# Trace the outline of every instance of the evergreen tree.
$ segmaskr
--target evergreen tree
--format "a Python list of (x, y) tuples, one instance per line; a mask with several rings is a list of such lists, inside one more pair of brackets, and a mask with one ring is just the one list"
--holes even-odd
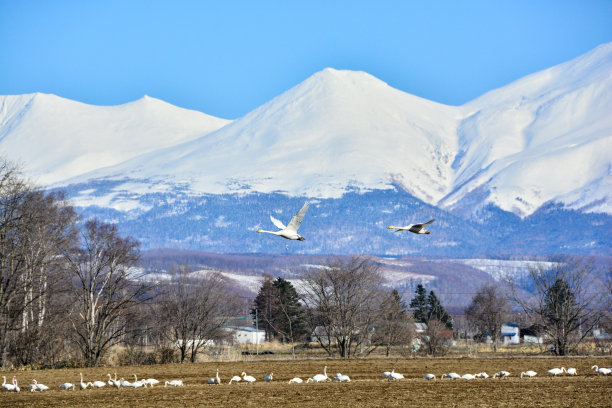
[(294, 341), (303, 336), (306, 332), (303, 311), (297, 292), (291, 282), (279, 277), (272, 283), (277, 290), (278, 298), (275, 322), (276, 322), (275, 331), (283, 336), (284, 340)]
[(448, 329), (453, 329), (453, 325), (452, 318), (446, 311), (437, 298), (435, 294), (432, 289), (429, 295), (427, 301), (428, 316), (427, 321), (432, 319), (436, 319), (440, 321), (445, 324)]
[(271, 276), (266, 275), (258, 293), (254, 301), (254, 308), (250, 311), (254, 321), (257, 315), (259, 328), (265, 330), (265, 337), (266, 341), (270, 341), (274, 339), (277, 334), (275, 327), (275, 321), (278, 311), (278, 294), (279, 290), (275, 286)]
[(410, 308), (412, 308), (415, 322), (427, 323), (432, 319), (436, 319), (445, 324), (448, 329), (452, 329), (453, 327), (452, 318), (446, 311), (437, 298), (432, 289), (428, 295), (422, 284), (419, 284), (415, 292), (415, 296), (410, 303)]
[(410, 307), (413, 311), (413, 315), (416, 322), (423, 323), (427, 323), (429, 315), (427, 306), (428, 304), (427, 293), (425, 289), (422, 284), (418, 284), (415, 292), (415, 296), (410, 303)]

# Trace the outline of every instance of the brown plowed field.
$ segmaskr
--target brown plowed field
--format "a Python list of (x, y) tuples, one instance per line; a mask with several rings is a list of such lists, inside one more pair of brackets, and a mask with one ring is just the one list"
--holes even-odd
[[(598, 376), (589, 368), (594, 364), (606, 367), (612, 366), (612, 358), (500, 358), (482, 359), (460, 358), (393, 360), (375, 359), (347, 361), (337, 360), (295, 361), (260, 361), (129, 367), (4, 372), (0, 375), (17, 376), (22, 393), (0, 393), (0, 406), (9, 407), (122, 407), (182, 407), (205, 406), (240, 407), (376, 407), (380, 406), (399, 407), (612, 407), (612, 376)], [(62, 382), (79, 383), (79, 370), (84, 373), (86, 381), (106, 380), (106, 373), (117, 371), (118, 375), (132, 381), (134, 373), (143, 378), (156, 378), (161, 381), (181, 378), (186, 386), (177, 388), (164, 387), (129, 389), (106, 388), (71, 391), (58, 390)], [(491, 375), (502, 369), (511, 372), (512, 376), (504, 379), (427, 381), (421, 378), (426, 373), (442, 374), (446, 372), (473, 373), (485, 371)], [(323, 365), (328, 365), (328, 374), (331, 378), (337, 372), (350, 375), (351, 383), (319, 383), (287, 384), (288, 379), (297, 376), (305, 379), (323, 371)], [(550, 378), (546, 371), (552, 367), (577, 367), (579, 375)], [(227, 384), (230, 377), (244, 371), (259, 380), (253, 386), (243, 383)], [(397, 382), (388, 382), (381, 377), (381, 372), (394, 368), (407, 378)], [(27, 388), (33, 378), (51, 387), (50, 391), (43, 393), (29, 393)], [(213, 377), (218, 367), (223, 384), (216, 386), (207, 384), (208, 378)], [(538, 373), (538, 377), (519, 379), (519, 373), (531, 369)], [(275, 373), (273, 383), (263, 383), (263, 376), (271, 372)]]

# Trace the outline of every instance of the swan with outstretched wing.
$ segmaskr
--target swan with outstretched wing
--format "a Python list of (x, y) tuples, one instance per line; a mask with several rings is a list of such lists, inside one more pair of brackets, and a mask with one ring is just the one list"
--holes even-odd
[(275, 226), (281, 230), (277, 231), (268, 231), (260, 229), (256, 231), (259, 233), (266, 233), (274, 235), (280, 236), (286, 239), (303, 241), (305, 238), (297, 233), (300, 226), (309, 207), (309, 203), (307, 201), (303, 206), (291, 219), (288, 225), (286, 226), (279, 220), (274, 217), (270, 215), (270, 219)]
[(412, 224), (405, 226), (402, 227), (398, 226), (389, 226), (388, 229), (392, 229), (396, 230), (394, 232), (404, 231), (408, 231), (412, 232), (416, 234), (430, 234), (430, 232), (429, 231), (425, 229), (425, 227), (431, 224), (435, 221), (435, 219), (431, 219), (431, 220), (425, 223), (421, 224)]

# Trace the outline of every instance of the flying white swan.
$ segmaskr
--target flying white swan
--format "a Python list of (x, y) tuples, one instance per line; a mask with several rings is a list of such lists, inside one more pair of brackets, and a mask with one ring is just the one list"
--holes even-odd
[(576, 368), (571, 367), (566, 369), (566, 373), (569, 375), (577, 375), (577, 371)]
[(435, 380), (436, 378), (437, 377), (433, 374), (426, 374), (423, 378), (427, 380)]
[(217, 384), (215, 385), (221, 384), (221, 381), (219, 375), (219, 371), (217, 368), (216, 372), (216, 376), (208, 379), (208, 384)]
[(596, 365), (593, 365), (591, 368), (595, 370), (598, 374), (609, 375), (612, 373), (612, 369), (606, 368), (600, 368)]
[(255, 377), (248, 375), (244, 372), (241, 373), (242, 379), (242, 380), (247, 382), (251, 384), (255, 382), (256, 381)]
[(529, 377), (531, 378), (536, 376), (538, 374), (535, 371), (529, 370), (528, 371), (522, 372), (521, 371), (520, 378), (523, 378), (523, 376)]
[(291, 219), (287, 227), (280, 221), (272, 216), (269, 217), (273, 223), (276, 227), (280, 229), (279, 231), (268, 231), (260, 229), (256, 231), (259, 233), (267, 233), (279, 236), (291, 240), (298, 240), (302, 241), (306, 239), (297, 233), (298, 230), (309, 207), (309, 203), (307, 201), (303, 206)]
[(312, 381), (313, 382), (322, 382), (327, 381), (330, 379), (329, 378), (326, 371), (327, 366), (324, 366), (324, 374), (317, 374), (311, 378), (310, 377), (307, 381), (307, 383)]
[(171, 381), (165, 381), (165, 383), (164, 387), (171, 386), (175, 387), (182, 386), (184, 385), (182, 380), (173, 380)]
[(395, 381), (399, 380), (404, 379), (404, 375), (400, 374), (401, 373), (396, 373), (394, 368), (393, 368), (388, 378), (389, 381)]
[(564, 372), (565, 372), (565, 368), (563, 367), (559, 368), (555, 368), (548, 370), (548, 373), (554, 376), (556, 376)]
[(243, 379), (239, 376), (234, 376), (230, 379), (229, 384), (231, 384), (233, 382), (238, 382), (242, 380)]
[(67, 382), (60, 385), (60, 388), (65, 390), (69, 390), (72, 389), (74, 391), (76, 387), (75, 388), (75, 384)]
[(272, 382), (273, 380), (273, 373), (271, 372), (270, 374), (264, 377), (264, 381), (267, 382)]
[(404, 231), (408, 231), (412, 232), (416, 234), (430, 234), (430, 232), (424, 228), (429, 225), (435, 221), (435, 219), (431, 219), (431, 220), (425, 223), (421, 224), (412, 224), (405, 226), (389, 226), (388, 229), (392, 229), (396, 230), (394, 232)]
[(303, 382), (303, 380), (302, 379), (298, 377), (295, 377), (291, 379), (287, 382), (290, 383), (296, 383), (298, 384)]

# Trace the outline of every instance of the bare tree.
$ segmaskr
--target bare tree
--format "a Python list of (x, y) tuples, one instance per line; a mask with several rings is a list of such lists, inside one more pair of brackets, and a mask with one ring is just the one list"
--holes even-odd
[(467, 318), (470, 322), (479, 332), (479, 336), (484, 340), (488, 335), (491, 338), (493, 351), (497, 352), (497, 345), (500, 337), (501, 327), (510, 312), (509, 304), (507, 298), (496, 285), (485, 284), (478, 289), (466, 311)]
[(381, 314), (377, 328), (377, 336), (378, 340), (385, 348), (386, 357), (389, 357), (393, 346), (406, 345), (411, 345), (414, 335), (414, 327), (413, 322), (409, 314), (406, 310), (406, 306), (402, 300), (401, 296), (397, 290), (393, 289), (386, 294), (381, 303), (380, 310)]
[(330, 262), (326, 267), (310, 271), (305, 274), (304, 292), (303, 299), (308, 307), (308, 311), (315, 338), (331, 356), (335, 350), (343, 358), (354, 356), (358, 351), (363, 353), (362, 347), (366, 347), (366, 352), (371, 352), (376, 346), (371, 343), (370, 336), (379, 315), (380, 298), (382, 279), (377, 266), (367, 258), (359, 257), (352, 257), (344, 263), (340, 258)]
[(424, 342), (427, 348), (427, 352), (432, 355), (438, 355), (445, 354), (450, 347), (453, 337), (453, 331), (448, 329), (447, 324), (435, 318), (429, 320), (423, 337)]
[(128, 330), (131, 310), (133, 306), (148, 299), (149, 285), (141, 278), (142, 272), (135, 267), (139, 257), (138, 242), (129, 237), (121, 238), (116, 227), (94, 220), (86, 222), (81, 233), (80, 246), (66, 256), (68, 266), (73, 276), (73, 294), (75, 301), (74, 307), (70, 317), (74, 331), (75, 340), (79, 347), (86, 365), (95, 366), (99, 364), (109, 347), (119, 340)]
[(165, 324), (167, 337), (180, 352), (180, 362), (184, 362), (188, 354), (191, 362), (195, 362), (199, 350), (211, 340), (220, 340), (226, 338), (228, 334), (224, 327), (227, 318), (235, 313), (237, 309), (237, 303), (234, 299), (227, 283), (219, 273), (211, 273), (204, 276), (195, 276), (182, 270), (174, 273), (172, 280), (168, 283), (160, 301), (162, 320)]
[(565, 355), (579, 344), (599, 321), (602, 315), (599, 307), (601, 294), (593, 290), (590, 283), (593, 276), (593, 269), (590, 263), (581, 259), (565, 257), (551, 260), (546, 266), (531, 267), (525, 276), (508, 281), (515, 301), (544, 328), (544, 333), (553, 341), (554, 351), (557, 355)]
[(60, 266), (62, 255), (72, 243), (76, 215), (70, 206), (66, 205), (61, 194), (46, 194), (30, 185), (20, 173), (18, 168), (0, 158), (0, 348), (3, 366), (6, 366), (9, 347), (13, 341), (12, 350), (31, 348), (30, 353), (20, 355), (19, 363), (28, 364), (40, 358), (42, 335), (47, 333), (43, 326), (49, 314), (48, 293), (57, 290), (56, 283), (64, 280), (64, 271)]

